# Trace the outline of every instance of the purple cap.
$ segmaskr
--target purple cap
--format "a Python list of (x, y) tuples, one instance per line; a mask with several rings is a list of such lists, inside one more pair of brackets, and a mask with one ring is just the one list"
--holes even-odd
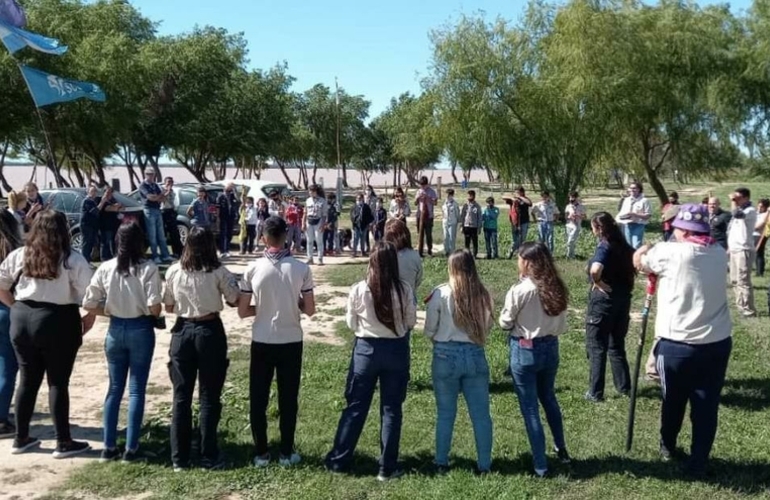
[(710, 234), (709, 214), (706, 208), (699, 204), (685, 204), (680, 206), (677, 214), (671, 223), (673, 227), (686, 231), (704, 234)]

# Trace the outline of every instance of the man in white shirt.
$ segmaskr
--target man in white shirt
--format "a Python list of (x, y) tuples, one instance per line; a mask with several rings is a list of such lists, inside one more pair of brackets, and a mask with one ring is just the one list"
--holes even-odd
[(643, 242), (645, 229), (649, 221), (651, 214), (651, 207), (649, 201), (644, 197), (642, 184), (638, 182), (634, 182), (629, 187), (629, 196), (623, 199), (617, 218), (619, 224), (624, 225), (624, 231), (627, 242), (635, 249), (641, 248)]
[(737, 307), (745, 317), (755, 317), (757, 313), (755, 308), (752, 283), (751, 278), (752, 264), (755, 258), (755, 251), (753, 233), (757, 218), (757, 213), (750, 202), (750, 191), (746, 188), (738, 188), (731, 195), (732, 219), (729, 224), (727, 240), (729, 252), (730, 279), (735, 291)]
[(279, 217), (272, 216), (263, 223), (263, 233), (267, 246), (263, 259), (256, 260), (245, 271), (240, 285), (241, 289), (238, 311), (241, 318), (253, 317), (250, 374), (250, 421), (256, 452), (253, 462), (256, 467), (266, 467), (270, 462), (267, 433), (267, 411), (273, 377), (277, 375), (281, 438), (279, 464), (286, 466), (297, 464), (302, 458), (294, 451), (294, 445), (302, 364), (303, 334), (300, 318), (301, 312), (311, 316), (315, 313), (312, 273), (308, 265), (295, 259), (285, 247), (288, 227), (285, 220)]

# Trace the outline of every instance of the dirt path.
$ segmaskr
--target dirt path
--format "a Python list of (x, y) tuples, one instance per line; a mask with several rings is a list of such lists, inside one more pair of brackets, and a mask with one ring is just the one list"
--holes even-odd
[[(31, 433), (42, 440), (42, 444), (36, 451), (16, 456), (10, 454), (12, 439), (0, 440), (0, 499), (33, 499), (44, 495), (63, 482), (72, 470), (98, 458), (102, 448), (102, 407), (108, 384), (107, 367), (103, 349), (108, 322), (107, 318), (100, 318), (92, 331), (88, 333), (80, 350), (70, 385), (72, 434), (74, 439), (89, 441), (92, 447), (92, 452), (71, 459), (55, 460), (51, 454), (55, 445), (53, 427), (49, 416), (47, 403), (48, 391), (44, 383), (39, 395)], [(326, 259), (327, 266), (313, 268), (317, 285), (315, 291), (319, 312), (312, 318), (302, 318), (306, 341), (339, 344), (343, 343), (335, 334), (337, 322), (343, 320), (348, 287), (332, 287), (324, 283), (323, 276), (330, 267), (356, 261), (347, 257)], [(170, 402), (171, 387), (166, 366), (171, 335), (166, 331), (157, 331), (154, 357), (147, 392), (146, 415), (151, 415), (159, 403)], [(236, 310), (227, 308), (222, 315), (231, 348), (249, 344), (251, 337), (250, 321), (239, 319)], [(233, 273), (243, 273), (249, 260), (234, 257), (226, 262)], [(166, 319), (169, 326), (173, 324), (175, 318), (171, 314)], [(121, 411), (126, 410), (126, 394)]]

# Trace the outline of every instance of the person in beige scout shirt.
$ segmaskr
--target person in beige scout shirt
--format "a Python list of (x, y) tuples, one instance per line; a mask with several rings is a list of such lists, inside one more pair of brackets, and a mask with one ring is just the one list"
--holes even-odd
[(226, 465), (218, 446), (217, 430), (221, 415), (221, 395), (229, 363), (226, 333), (220, 316), (223, 306), (222, 297), (231, 308), (237, 305), (241, 293), (236, 279), (218, 260), (215, 237), (208, 228), (193, 227), (189, 234), (180, 261), (170, 266), (167, 272), (163, 301), (167, 311), (178, 315), (172, 330), (169, 370), (174, 392), (171, 432), (171, 451), (174, 470), (181, 471), (189, 467), (192, 436), (192, 413), (191, 408), (196, 378), (199, 382), (200, 414), (200, 467), (210, 470), (221, 469)]

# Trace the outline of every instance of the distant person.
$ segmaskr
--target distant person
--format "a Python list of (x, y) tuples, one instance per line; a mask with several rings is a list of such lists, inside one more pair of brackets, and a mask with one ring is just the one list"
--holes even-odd
[(518, 186), (514, 191), (513, 198), (504, 199), (509, 206), (509, 219), (511, 223), (512, 233), (512, 244), (508, 254), (508, 259), (512, 259), (514, 255), (518, 252), (519, 247), (526, 241), (530, 224), (530, 211), (533, 205), (532, 201), (527, 196), (523, 186)]
[(351, 208), (350, 216), (353, 233), (353, 257), (357, 257), (359, 248), (362, 256), (366, 257), (368, 253), (366, 241), (368, 238), (368, 231), (371, 224), (374, 219), (372, 212), (369, 206), (365, 201), (365, 196), (360, 192), (356, 198), (356, 204)]
[(180, 256), (183, 249), (179, 232), (177, 221), (179, 202), (178, 194), (174, 189), (174, 180), (171, 176), (164, 179), (164, 193), (165, 197), (162, 206), (162, 214), (165, 231), (168, 236), (167, 240), (170, 244), (172, 249), (172, 254), (177, 258)]
[(575, 251), (581, 233), (583, 220), (586, 218), (586, 211), (577, 191), (572, 191), (569, 195), (569, 200), (565, 210), (567, 245), (567, 250), (566, 257), (573, 260), (576, 256)]
[[(13, 396), (18, 368), (18, 364), (10, 336), (10, 308), (4, 303), (0, 302), (0, 438), (10, 438), (15, 436), (16, 428), (10, 420), (9, 412)], [(0, 211), (0, 264), (15, 250), (23, 246), (20, 224), (10, 211)]]
[(442, 207), (444, 238), (444, 250), (447, 257), (453, 253), (455, 249), (457, 238), (457, 231), (458, 225), (461, 221), (461, 209), (454, 197), (455, 193), (455, 189), (449, 188), (446, 192), (446, 199)]
[(493, 197), (488, 197), (486, 200), (486, 206), (482, 213), (482, 224), (484, 233), (486, 253), (486, 259), (498, 259), (498, 228), (499, 208), (495, 206), (495, 202)]
[(651, 214), (651, 209), (649, 201), (644, 197), (642, 183), (635, 182), (630, 185), (627, 197), (623, 199), (617, 218), (619, 224), (624, 225), (626, 241), (636, 250), (642, 245), (646, 226), (649, 222)]
[(81, 254), (72, 251), (68, 223), (64, 213), (46, 209), (37, 213), (25, 246), (14, 250), (0, 265), (0, 301), (10, 308), (10, 332), (21, 375), (15, 403), (16, 419), (16, 436), (11, 448), (12, 455), (24, 453), (39, 445), (41, 440), (29, 435), (30, 426), (38, 393), (43, 380), (47, 378), (50, 410), (53, 418), (56, 445), (53, 458), (68, 458), (91, 449), (88, 443), (73, 440), (70, 433), (69, 415), (70, 411), (69, 384), (76, 357), (84, 335), (92, 328), (96, 317), (91, 312), (81, 318), (79, 308), (92, 275), (92, 270)]
[(365, 423), (374, 392), (378, 382), (380, 387), (380, 433), (381, 453), (377, 480), (388, 481), (401, 477), (404, 473), (398, 464), (403, 415), (402, 406), (405, 400), (409, 377), (410, 357), (409, 331), (415, 326), (417, 319), (414, 291), (400, 278), (397, 253), (394, 245), (386, 241), (377, 244), (370, 258), (367, 279), (352, 286), (347, 303), (346, 323), (356, 336), (345, 392), (347, 404), (340, 418), (332, 449), (327, 455), (325, 461), (326, 467), (335, 472), (348, 472), (352, 465), (356, 448)]
[(368, 185), (366, 190), (365, 197), (365, 202), (368, 206), (373, 216), (372, 221), (369, 226), (366, 230), (364, 236), (364, 244), (365, 252), (367, 253), (371, 250), (370, 234), (373, 238), (374, 229), (373, 225), (374, 221), (374, 216), (376, 209), (376, 204), (379, 199), (371, 185)]
[(268, 209), (270, 213), (269, 216), (277, 216), (285, 219), (288, 206), (284, 201), (279, 190), (274, 189), (269, 192), (267, 203)]
[(260, 198), (257, 202), (256, 216), (257, 218), (257, 246), (259, 246), (259, 242), (263, 241), (264, 227), (265, 222), (271, 217), (268, 203), (265, 198)]
[(548, 191), (541, 192), (541, 200), (532, 207), (532, 212), (538, 224), (538, 241), (545, 244), (551, 254), (553, 255), (554, 249), (554, 226), (559, 214), (559, 210)]
[(750, 191), (746, 188), (740, 187), (731, 194), (732, 219), (728, 229), (728, 243), (730, 267), (730, 277), (736, 297), (736, 303), (739, 310), (744, 317), (755, 317), (757, 313), (755, 307), (753, 289), (751, 278), (752, 266), (756, 256), (753, 237), (753, 232), (756, 225), (757, 213), (750, 200)]
[(554, 387), (559, 364), (559, 336), (567, 331), (566, 312), (568, 301), (568, 291), (555, 266), (551, 254), (543, 243), (528, 242), (519, 248), (518, 265), (520, 281), (508, 291), (499, 321), (500, 327), (509, 334), (510, 364), (515, 389), (532, 451), (535, 476), (547, 477), (548, 469), (545, 436), (541, 422), (538, 401), (543, 407), (553, 438), (558, 457), (562, 463), (569, 463), (570, 459), (566, 446), (561, 412)]
[(91, 262), (94, 247), (99, 243), (99, 230), (101, 225), (102, 213), (108, 209), (107, 202), (112, 196), (112, 192), (111, 188), (107, 188), (104, 197), (99, 197), (97, 187), (91, 183), (87, 190), (87, 195), (84, 199), (81, 205), (81, 217), (80, 228), (82, 240), (82, 254), (87, 262)]
[(155, 172), (153, 168), (147, 168), (145, 171), (145, 178), (139, 187), (139, 191), (144, 207), (144, 214), (148, 239), (150, 244), (150, 248), (153, 261), (157, 264), (164, 262), (170, 262), (173, 260), (169, 253), (164, 231), (163, 222), (161, 211), (161, 203), (166, 199), (163, 191), (155, 180)]
[(465, 245), (465, 250), (471, 250), (475, 259), (478, 255), (478, 241), (479, 231), (482, 227), (482, 209), (476, 200), (476, 194), (474, 190), (467, 191), (467, 202), (462, 206), (460, 218), (462, 222)]
[(432, 256), (434, 212), (438, 199), (438, 194), (429, 184), (428, 177), (424, 176), (420, 178), (420, 188), (417, 193), (415, 198), (417, 207), (418, 217), (418, 229), (419, 237), (418, 252), (422, 258), (424, 255), (423, 250), (425, 244), (429, 256)]
[(398, 187), (394, 192), (393, 198), (390, 203), (389, 212), (390, 217), (396, 219), (406, 222), (408, 217), (411, 215), (411, 208), (402, 188)]
[[(255, 449), (254, 466), (266, 467), (272, 460), (268, 450), (267, 415), (273, 377), (277, 377), (278, 401), (281, 436), (279, 465), (290, 466), (300, 462), (301, 458), (295, 449), (295, 435), (302, 368), (303, 334), (301, 323), (301, 313), (311, 316), (315, 314), (314, 284), (311, 271), (308, 265), (292, 257), (290, 251), (285, 248), (287, 229), (286, 221), (272, 215), (264, 224), (264, 233), (267, 247), (262, 258), (252, 262), (246, 270), (241, 281), (241, 292), (238, 310), (240, 318), (253, 317), (250, 374), (250, 420)], [(313, 207), (316, 211), (310, 213), (312, 218), (323, 212), (323, 208)], [(319, 250), (323, 246), (319, 238)]]
[(250, 196), (246, 196), (245, 202), (241, 208), (244, 223), (242, 226), (245, 233), (241, 248), (241, 254), (253, 254), (255, 248), (255, 244), (257, 236), (257, 228), (258, 224), (257, 213), (257, 209), (254, 203), (254, 198)]
[(337, 233), (339, 226), (340, 207), (336, 200), (336, 196), (333, 192), (327, 195), (327, 219), (323, 234), (325, 251), (325, 255), (332, 255), (339, 254), (339, 243)]
[(296, 196), (292, 196), (288, 205), (286, 205), (284, 212), (284, 217), (288, 225), (288, 229), (287, 242), (290, 248), (295, 254), (299, 254), (302, 250), (302, 224), (304, 212), (304, 207), (299, 202)]
[(493, 304), (491, 296), (480, 280), (473, 255), (466, 250), (459, 250), (451, 255), (448, 260), (449, 282), (434, 289), (427, 300), (424, 334), (431, 340), (433, 346), (432, 379), (437, 411), (435, 463), (439, 473), (447, 472), (450, 466), (449, 455), (457, 410), (457, 400), (460, 392), (465, 399), (474, 433), (477, 455), (476, 472), (481, 474), (490, 472), (492, 462), (493, 428), (490, 412), (490, 397), (489, 393), (490, 373), (485, 353), (485, 346), (493, 321)]
[[(161, 278), (157, 266), (145, 258), (146, 249), (144, 232), (138, 224), (132, 223), (119, 228), (117, 235), (117, 256), (99, 267), (88, 285), (82, 304), (83, 309), (97, 315), (110, 317), (110, 321), (105, 340), (105, 353), (108, 367), (109, 385), (104, 405), (103, 418), (104, 447), (101, 454), (101, 461), (105, 462), (120, 459), (127, 463), (139, 460), (139, 440), (141, 435), (145, 406), (145, 397), (155, 346), (155, 324), (162, 311), (161, 300)], [(117, 445), (120, 404), (129, 381), (128, 413), (125, 452), (121, 453)]]
[(323, 243), (323, 230), (326, 223), (328, 208), (325, 198), (321, 194), (319, 186), (314, 184), (310, 186), (308, 192), (309, 196), (306, 201), (306, 205), (303, 222), (303, 229), (306, 233), (307, 256), (309, 265), (315, 264), (313, 252), (315, 251), (318, 259), (318, 265), (323, 265), (323, 256), (324, 252)]
[(167, 312), (176, 314), (177, 320), (171, 330), (173, 337), (169, 352), (169, 371), (174, 393), (172, 409), (171, 434), (171, 455), (174, 471), (180, 471), (189, 468), (193, 441), (193, 414), (192, 407), (196, 378), (199, 386), (200, 413), (199, 420), (201, 468), (210, 470), (221, 469), (226, 464), (219, 448), (217, 432), (222, 410), (221, 396), (229, 364), (226, 333), (220, 314), (224, 307), (223, 301), (232, 307), (238, 306), (240, 291), (236, 278), (222, 265), (217, 256), (217, 245), (214, 235), (207, 228), (193, 228), (188, 237), (180, 261), (170, 266), (166, 273), (163, 300)]
[(240, 206), (240, 201), (237, 197), (235, 191), (235, 185), (232, 183), (228, 183), (223, 192), (219, 194), (217, 201), (220, 235), (220, 250), (222, 258), (226, 258), (230, 256), (229, 250), (231, 245), (235, 224), (237, 223)]
[(753, 236), (756, 254), (756, 277), (763, 277), (765, 270), (765, 248), (767, 241), (765, 234), (768, 224), (768, 219), (770, 204), (770, 199), (764, 198), (759, 200), (757, 207), (757, 221), (754, 229)]
[[(668, 199), (667, 203), (663, 205), (661, 212), (662, 216), (673, 206), (679, 205), (679, 194), (675, 191), (671, 191), (668, 195)], [(663, 220), (663, 241), (666, 242), (670, 239), (673, 233), (673, 228), (671, 224), (672, 220)]]
[(104, 207), (100, 210), (99, 237), (101, 244), (101, 261), (105, 262), (113, 258), (117, 253), (115, 246), (116, 233), (121, 224), (119, 213), (125, 207), (117, 201), (114, 195), (114, 191), (111, 187), (107, 187), (101, 199), (100, 203), (104, 203)]
[(727, 235), (729, 224), (732, 218), (732, 214), (729, 212), (722, 209), (719, 198), (712, 197), (707, 200), (708, 201), (707, 205), (709, 214), (709, 222), (711, 230), (711, 235), (722, 248), (727, 249)]
[(211, 220), (210, 205), (206, 188), (202, 186), (199, 186), (196, 191), (197, 197), (188, 208), (187, 213), (191, 220), (191, 225), (194, 227), (209, 228), (211, 225)]

